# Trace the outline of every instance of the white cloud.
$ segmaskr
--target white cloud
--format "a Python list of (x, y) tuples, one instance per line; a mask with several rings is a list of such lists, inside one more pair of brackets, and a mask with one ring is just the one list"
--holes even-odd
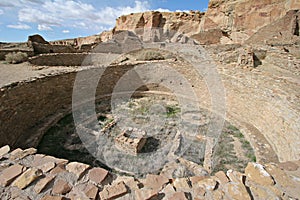
[(15, 1), (7, 0), (1, 0), (0, 3), (0, 7), (15, 7), (20, 6), (20, 1), (16, 0)]
[(90, 4), (84, 3), (80, 1), (74, 0), (55, 0), (47, 1), (43, 2), (39, 0), (19, 0), (22, 1), (30, 1), (29, 5), (26, 6), (20, 9), (18, 15), (19, 21), (25, 23), (34, 23), (38, 24), (39, 29), (48, 30), (52, 29), (53, 26), (64, 27), (72, 27), (98, 30), (104, 27), (112, 28), (115, 24), (115, 19), (121, 15), (123, 15), (138, 12), (143, 12), (150, 9), (150, 4), (146, 1), (135, 1), (135, 6), (111, 7), (105, 7), (97, 11), (94, 6)]
[(53, 30), (50, 26), (43, 24), (39, 24), (38, 26), (38, 30), (41, 31), (49, 31)]
[(70, 31), (68, 30), (63, 30), (62, 33), (70, 33)]
[(17, 24), (15, 25), (7, 25), (8, 28), (18, 29), (25, 30), (31, 29), (31, 27), (29, 25), (25, 24)]
[(164, 12), (173, 12), (168, 9), (160, 8), (159, 8), (157, 9), (155, 9), (155, 11)]
[(4, 11), (0, 9), (0, 15), (4, 14)]
[(0, 7), (8, 8), (13, 7), (25, 7), (29, 6), (43, 3), (43, 1), (41, 0), (1, 0), (0, 3)]

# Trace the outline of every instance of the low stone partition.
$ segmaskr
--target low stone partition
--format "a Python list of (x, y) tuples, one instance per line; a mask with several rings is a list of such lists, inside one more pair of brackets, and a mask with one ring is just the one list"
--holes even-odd
[(92, 63), (91, 62), (87, 62), (83, 63), (85, 59), (89, 54), (87, 53), (52, 53), (48, 54), (44, 54), (33, 57), (29, 59), (29, 62), (34, 65), (43, 66), (82, 66), (83, 64), (86, 65), (92, 65)]
[(68, 199), (90, 199), (94, 200), (99, 199), (103, 200), (116, 199), (133, 199), (137, 200), (154, 199), (178, 200), (203, 199), (215, 200), (228, 199), (242, 199), (246, 200), (257, 199), (298, 199), (299, 195), (300, 165), (299, 161), (276, 164), (267, 164), (263, 165), (256, 163), (248, 163), (244, 174), (230, 169), (225, 173), (221, 171), (212, 176), (206, 175), (198, 175), (190, 177), (175, 178), (162, 175), (149, 174), (144, 178), (137, 178), (126, 176), (116, 175), (102, 168), (96, 167), (92, 167), (86, 164), (65, 160), (42, 154), (36, 154), (36, 149), (32, 148), (24, 150), (18, 149), (11, 151), (9, 146), (0, 147), (0, 198), (3, 200), (14, 199), (18, 197), (25, 199), (59, 200)]

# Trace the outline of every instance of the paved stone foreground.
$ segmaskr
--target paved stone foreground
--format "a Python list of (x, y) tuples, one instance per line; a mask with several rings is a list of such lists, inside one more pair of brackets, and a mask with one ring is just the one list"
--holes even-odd
[(9, 146), (0, 147), (0, 200), (13, 199), (32, 199), (55, 200), (68, 199), (72, 200), (87, 199), (121, 199), (125, 200), (130, 199), (144, 200), (165, 199), (175, 200), (194, 199), (241, 199), (245, 200), (249, 199), (290, 199), (294, 200), (299, 199), (300, 179), (300, 161), (289, 162), (281, 163), (277, 165), (272, 163), (263, 165), (256, 163), (249, 163), (243, 174), (235, 171), (219, 172), (212, 176), (198, 176), (174, 179), (160, 175), (148, 175), (143, 179), (136, 179), (132, 177), (120, 176), (113, 174), (102, 168), (92, 168), (88, 165), (57, 158), (47, 155), (37, 154), (35, 149), (31, 148), (26, 150), (16, 149), (11, 151)]

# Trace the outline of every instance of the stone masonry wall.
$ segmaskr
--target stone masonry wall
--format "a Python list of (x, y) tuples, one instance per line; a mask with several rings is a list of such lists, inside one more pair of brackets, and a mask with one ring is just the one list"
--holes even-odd
[[(29, 59), (29, 62), (34, 65), (43, 66), (81, 66), (83, 63), (88, 54), (86, 53), (54, 53), (52, 54), (45, 54), (39, 55)], [(92, 63), (87, 63), (85, 64), (89, 65)]]
[(257, 199), (289, 199), (294, 200), (299, 199), (300, 161), (281, 163), (277, 165), (272, 163), (263, 165), (256, 163), (248, 163), (244, 173), (229, 170), (225, 173), (221, 171), (212, 176), (206, 175), (198, 175), (190, 177), (176, 178), (159, 175), (148, 174), (145, 178), (139, 178), (117, 175), (110, 172), (102, 168), (93, 168), (89, 165), (57, 158), (41, 154), (36, 154), (36, 149), (32, 148), (24, 150), (18, 149), (11, 151), (9, 146), (5, 146), (0, 149), (0, 197), (2, 200), (15, 199), (29, 199), (58, 200), (93, 199), (91, 200), (128, 199), (140, 200), (151, 199), (174, 200), (207, 199), (211, 200), (232, 199), (242, 199), (246, 200)]
[[(13, 146), (18, 146), (25, 147), (38, 145), (39, 140), (42, 135), (39, 131), (44, 125), (51, 125), (47, 123), (57, 117), (60, 118), (65, 114), (71, 110), (73, 88), (76, 75), (75, 71), (71, 73), (63, 74), (36, 80), (28, 83), (24, 82), (12, 85), (1, 89), (0, 94), (0, 117), (1, 121), (0, 126), (0, 145), (9, 144)], [(111, 94), (115, 85), (121, 76), (133, 67), (128, 65), (126, 66), (117, 66), (107, 68), (100, 81), (97, 89), (96, 96), (103, 96)], [(98, 73), (91, 73), (96, 77)]]

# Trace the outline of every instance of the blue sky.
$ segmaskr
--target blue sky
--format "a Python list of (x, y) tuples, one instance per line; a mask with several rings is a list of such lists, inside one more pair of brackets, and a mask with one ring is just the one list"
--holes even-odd
[(209, 0), (126, 0), (122, 1), (118, 0), (0, 0), (0, 42), (26, 41), (28, 36), (34, 34), (41, 34), (47, 40), (53, 40), (86, 36), (100, 33), (104, 30), (109, 30), (114, 26), (116, 18), (120, 15), (150, 10), (173, 11), (179, 11), (196, 10), (205, 11)]

